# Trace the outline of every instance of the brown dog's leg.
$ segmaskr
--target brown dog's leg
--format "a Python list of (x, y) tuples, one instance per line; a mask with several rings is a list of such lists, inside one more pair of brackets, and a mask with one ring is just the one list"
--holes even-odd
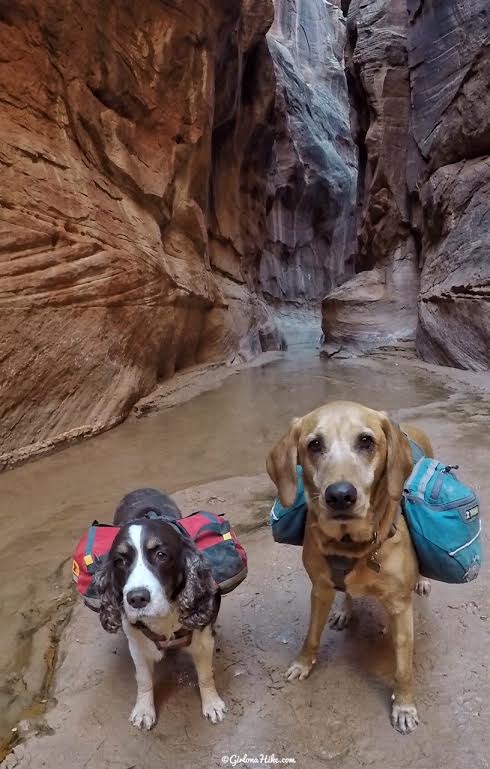
[(311, 608), (310, 621), (308, 631), (300, 653), (297, 658), (288, 669), (286, 675), (287, 680), (291, 681), (295, 679), (304, 680), (309, 674), (316, 660), (316, 656), (320, 641), (333, 600), (334, 596), (334, 590), (329, 586), (322, 585), (320, 586), (313, 586), (311, 593)]
[(395, 674), (391, 721), (393, 727), (403, 734), (408, 734), (418, 726), (418, 717), (413, 694), (413, 640), (414, 636), (413, 623), (413, 612), (412, 597), (402, 604), (395, 607), (391, 606), (386, 607), (390, 615), (395, 655)]

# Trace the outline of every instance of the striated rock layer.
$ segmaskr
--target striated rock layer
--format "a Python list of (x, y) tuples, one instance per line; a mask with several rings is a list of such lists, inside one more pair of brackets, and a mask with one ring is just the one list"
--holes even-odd
[(356, 277), (326, 297), (323, 303), (323, 326), (330, 355), (344, 348), (357, 352), (416, 336), (417, 351), (425, 360), (463, 368), (484, 369), (490, 367), (490, 211), (488, 203), (490, 160), (490, 88), (489, 8), (485, 0), (379, 0), (369, 3), (360, 0), (342, 3), (347, 15), (349, 43), (346, 53), (352, 106), (352, 120), (358, 146), (360, 166), (358, 192), (358, 252)]
[(414, 338), (417, 319), (416, 307), (419, 279), (417, 250), (411, 229), (409, 200), (405, 174), (408, 149), (407, 142), (410, 114), (410, 97), (407, 61), (406, 0), (380, 0), (370, 3), (359, 0), (352, 0), (348, 9), (348, 45), (346, 49), (346, 61), (352, 105), (351, 120), (359, 152), (359, 166), (357, 212), (357, 230), (358, 242), (355, 277), (327, 296), (323, 303), (323, 328), (327, 342), (326, 353), (334, 353), (345, 347), (354, 352), (363, 352), (379, 345)]
[(357, 161), (355, 147), (350, 130), (348, 93), (343, 61), (345, 30), (341, 9), (324, 0), (275, 0), (275, 19), (267, 37), (274, 64), (277, 82), (276, 127), (273, 162), (268, 182), (268, 237), (260, 263), (259, 279), (262, 290), (273, 300), (302, 302), (319, 299), (354, 272), (353, 255), (355, 247), (354, 212), (356, 193)]
[(272, 3), (262, 0), (184, 0), (102, 3), (92, 0), (60, 4), (54, 0), (21, 0), (0, 6), (0, 100), (1, 104), (0, 195), (0, 454), (104, 428), (125, 416), (133, 403), (160, 380), (189, 365), (247, 355), (281, 344), (267, 308), (254, 289), (255, 274), (265, 231), (266, 172), (272, 154), (275, 77), (265, 38), (273, 16)]
[(490, 10), (487, 0), (449, 0), (443, 4), (435, 0), (409, 0), (410, 21), (408, 27), (410, 76), (412, 99), (412, 131), (414, 139), (408, 178), (409, 189), (419, 202), (413, 214), (422, 238), (421, 262), (422, 266), (416, 351), (425, 359), (437, 363), (478, 370), (490, 368), (490, 17)]

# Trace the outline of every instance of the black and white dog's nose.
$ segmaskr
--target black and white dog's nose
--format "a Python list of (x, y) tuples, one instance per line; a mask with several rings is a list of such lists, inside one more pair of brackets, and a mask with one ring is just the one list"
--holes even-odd
[(342, 481), (329, 485), (325, 492), (325, 499), (328, 506), (334, 510), (339, 511), (344, 511), (349, 509), (357, 501), (357, 489), (349, 482)]
[(148, 589), (144, 588), (136, 588), (138, 589), (133, 589), (128, 592), (126, 598), (127, 602), (134, 608), (138, 609), (147, 606), (151, 599), (150, 593)]

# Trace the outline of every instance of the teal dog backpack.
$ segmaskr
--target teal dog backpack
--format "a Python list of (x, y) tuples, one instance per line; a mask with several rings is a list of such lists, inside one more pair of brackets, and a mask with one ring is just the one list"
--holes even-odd
[(271, 510), (269, 519), (274, 540), (279, 543), (302, 546), (303, 543), (307, 512), (307, 505), (304, 488), (302, 467), (299, 464), (296, 469), (297, 483), (297, 493), (295, 501), (292, 506), (287, 508), (283, 506), (278, 498), (275, 499)]
[[(296, 469), (297, 485), (297, 492), (295, 501), (291, 507), (283, 507), (278, 497), (276, 498), (271, 509), (269, 521), (271, 526), (274, 540), (279, 543), (299, 546), (303, 546), (304, 535), (307, 513), (307, 503), (304, 489), (303, 472), (301, 465), (297, 465)], [(414, 464), (424, 455), (421, 447), (413, 441), (409, 439)]]
[(418, 558), (420, 573), (425, 577), (449, 583), (464, 583), (477, 578), (480, 569), (482, 557), (481, 534), (481, 520), (479, 514), (479, 501), (473, 490), (460, 481), (453, 472), (454, 467), (444, 465), (435, 460), (423, 456), (416, 464), (406, 483), (402, 501), (402, 509), (408, 525), (412, 541)]
[[(456, 477), (451, 466), (447, 466), (424, 456), (420, 447), (410, 439), (410, 445), (415, 466), (405, 485), (401, 504), (418, 560), (420, 573), (425, 577), (448, 583), (464, 583), (476, 578), (480, 569), (482, 556), (481, 537), (481, 524), (478, 499), (473, 491)], [(307, 512), (302, 466), (297, 466), (297, 495), (293, 506), (284, 508), (277, 497), (270, 512), (270, 522), (275, 542), (301, 546), (303, 543)]]

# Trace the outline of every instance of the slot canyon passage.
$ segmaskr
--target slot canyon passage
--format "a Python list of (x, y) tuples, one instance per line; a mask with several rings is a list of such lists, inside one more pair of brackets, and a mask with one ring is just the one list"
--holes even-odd
[[(284, 672), (301, 644), (308, 616), (309, 586), (298, 548), (275, 544), (266, 522), (275, 491), (264, 470), (265, 455), (292, 419), (331, 399), (358, 400), (426, 429), (441, 460), (460, 465), (460, 477), (476, 489), (482, 508), (484, 549), (488, 552), (489, 455), (490, 261), (490, 71), (487, 0), (220, 0), (69, 1), (0, 1), (0, 318), (0, 517), (2, 522), (0, 600), (0, 734), (4, 769), (220, 767), (222, 755), (291, 757), (298, 768), (383, 766), (417, 769), (487, 767), (490, 720), (488, 556), (477, 581), (462, 586), (433, 583), (431, 597), (415, 601), (415, 681), (421, 726), (408, 738), (394, 732), (388, 718), (394, 654), (379, 606), (357, 601), (355, 622), (342, 633), (326, 628), (315, 672), (303, 683), (285, 683)], [(70, 565), (74, 544), (94, 518), (108, 522), (122, 494), (142, 485), (171, 491), (185, 514), (202, 508), (228, 514), (249, 554), (249, 577), (223, 602), (217, 627), (216, 681), (229, 709), (224, 723), (214, 727), (202, 718), (194, 669), (184, 653), (174, 653), (158, 667), (157, 724), (151, 733), (140, 733), (127, 722), (135, 692), (134, 672), (123, 635), (109, 636), (71, 590)]]

